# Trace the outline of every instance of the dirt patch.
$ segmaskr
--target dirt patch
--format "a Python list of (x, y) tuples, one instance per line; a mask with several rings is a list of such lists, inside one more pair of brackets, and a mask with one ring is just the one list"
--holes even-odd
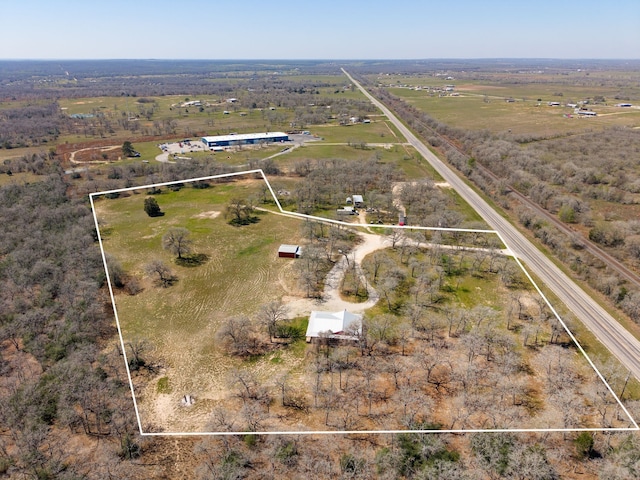
[(155, 416), (154, 420), (161, 424), (167, 424), (170, 418), (174, 417), (174, 411), (176, 407), (175, 401), (170, 394), (157, 394), (155, 400)]
[(483, 85), (472, 85), (468, 84), (470, 85), (458, 85), (457, 84), (456, 89), (460, 91), (474, 91), (495, 90), (499, 90), (504, 89), (506, 88), (501, 86)]
[(0, 355), (7, 365), (13, 366), (0, 377), (0, 390), (10, 391), (26, 381), (38, 378), (43, 372), (41, 365), (33, 355), (23, 350), (23, 343), (20, 339), (18, 343), (19, 350), (15, 344), (9, 341), (2, 342), (0, 345)]
[(208, 212), (203, 212), (192, 217), (192, 218), (205, 219), (213, 219), (217, 218), (220, 214), (222, 212), (218, 211), (206, 211)]

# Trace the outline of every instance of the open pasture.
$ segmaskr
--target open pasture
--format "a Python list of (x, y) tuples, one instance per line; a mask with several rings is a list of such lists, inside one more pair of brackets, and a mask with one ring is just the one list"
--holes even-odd
[[(599, 115), (594, 118), (580, 118), (574, 114), (574, 109), (561, 106), (549, 106), (547, 102), (554, 101), (564, 104), (568, 101), (566, 97), (549, 97), (539, 103), (536, 97), (513, 97), (506, 92), (494, 91), (486, 96), (477, 92), (464, 92), (460, 87), (458, 96), (430, 96), (428, 92), (398, 88), (394, 88), (390, 91), (437, 120), (449, 125), (474, 130), (487, 129), (493, 133), (510, 132), (516, 134), (533, 134), (543, 136), (551, 136), (562, 134), (576, 133), (613, 126), (626, 126), (635, 127), (640, 125), (640, 109), (627, 109), (606, 105), (587, 105), (593, 110)], [(513, 98), (514, 102), (507, 102), (506, 98)]]
[[(214, 335), (221, 322), (233, 315), (251, 315), (263, 304), (280, 297), (293, 288), (290, 260), (278, 259), (276, 253), (280, 243), (295, 243), (299, 240), (298, 221), (273, 214), (260, 214), (258, 223), (241, 227), (232, 227), (224, 217), (225, 204), (231, 199), (239, 196), (243, 198), (258, 194), (262, 181), (247, 179), (224, 184), (217, 184), (207, 189), (194, 189), (188, 186), (174, 193), (163, 187), (164, 193), (155, 196), (165, 216), (149, 218), (142, 208), (145, 196), (143, 191), (113, 200), (102, 199), (97, 202), (96, 208), (104, 243), (105, 252), (113, 256), (129, 274), (139, 278), (144, 290), (133, 297), (119, 292), (114, 298), (125, 342), (146, 341), (151, 345), (153, 361), (161, 366), (161, 376), (168, 379), (171, 401), (167, 403), (167, 396), (156, 396), (156, 379), (138, 379), (136, 395), (145, 422), (170, 424), (177, 429), (193, 429), (201, 409), (211, 409), (220, 390), (224, 372), (241, 362), (225, 355), (214, 346)], [(191, 233), (194, 254), (206, 255), (206, 262), (197, 266), (181, 266), (175, 263), (173, 256), (162, 248), (162, 237), (170, 227), (186, 227)], [(145, 273), (145, 265), (153, 260), (161, 260), (171, 267), (178, 281), (167, 289), (156, 285), (154, 279)], [(196, 396), (199, 401), (189, 420), (182, 419), (176, 425), (173, 411), (179, 404), (180, 397), (188, 393)]]

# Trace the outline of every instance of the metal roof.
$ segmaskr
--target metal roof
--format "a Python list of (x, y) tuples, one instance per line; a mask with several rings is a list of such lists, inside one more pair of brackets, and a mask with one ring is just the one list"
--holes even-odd
[(300, 249), (299, 245), (295, 245), (281, 244), (278, 250), (279, 253), (293, 253), (293, 254), (297, 253)]
[(208, 142), (235, 141), (257, 140), (262, 139), (269, 139), (283, 137), (288, 137), (287, 133), (281, 132), (268, 132), (264, 133), (259, 133), (239, 134), (231, 135), (209, 136), (203, 136), (202, 139)]
[(361, 330), (361, 325), (362, 315), (357, 314), (353, 314), (345, 310), (337, 312), (312, 311), (309, 319), (308, 328), (306, 334), (307, 337), (319, 337), (321, 332), (330, 332), (330, 335), (340, 334), (348, 330), (352, 326), (353, 333), (359, 333)]

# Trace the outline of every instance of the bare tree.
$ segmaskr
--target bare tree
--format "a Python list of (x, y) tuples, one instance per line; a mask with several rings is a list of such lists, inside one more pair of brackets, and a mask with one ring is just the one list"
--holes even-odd
[(267, 407), (267, 410), (271, 399), (268, 389), (262, 384), (255, 373), (254, 371), (248, 370), (235, 369), (230, 374), (230, 382), (233, 387), (237, 387), (236, 396), (242, 400), (245, 405), (250, 401), (254, 401)]
[(392, 228), (394, 229), (388, 229), (387, 232), (388, 237), (390, 240), (392, 245), (392, 249), (396, 250), (395, 249), (397, 245), (404, 237), (402, 230), (397, 228)]
[(230, 223), (235, 226), (246, 225), (256, 222), (258, 218), (254, 215), (254, 206), (252, 203), (251, 199), (233, 198), (225, 209), (225, 218), (231, 218)]
[(371, 356), (375, 349), (382, 344), (388, 345), (397, 341), (397, 322), (395, 316), (388, 314), (383, 314), (370, 317), (365, 317), (363, 324), (363, 336), (364, 334), (363, 351)]
[(145, 351), (146, 352), (150, 349), (151, 345), (149, 341), (145, 339), (136, 339), (130, 342), (127, 342), (126, 346), (130, 348), (129, 349), (132, 357), (128, 358), (128, 363), (131, 370), (137, 370), (147, 364), (146, 360), (142, 358)]
[(379, 274), (381, 269), (384, 265), (388, 265), (387, 257), (384, 253), (380, 251), (376, 251), (368, 257), (365, 266), (367, 273), (372, 276), (372, 280), (374, 284), (377, 284)]
[(255, 402), (251, 402), (243, 405), (240, 411), (240, 413), (245, 420), (246, 424), (246, 429), (251, 432), (263, 431), (265, 422), (268, 416), (267, 413), (262, 406)]
[(184, 255), (190, 253), (192, 248), (192, 240), (189, 238), (190, 234), (189, 230), (179, 227), (172, 228), (164, 235), (162, 240), (163, 248), (178, 256), (178, 259), (182, 259)]
[(248, 317), (244, 316), (235, 316), (225, 320), (217, 332), (216, 337), (229, 352), (235, 355), (244, 356), (260, 353), (264, 351), (264, 344), (259, 335), (255, 330), (254, 325)]
[(298, 276), (306, 292), (307, 297), (314, 297), (319, 296), (320, 281), (324, 278), (326, 267), (323, 248), (314, 245), (310, 245), (305, 248), (304, 254), (301, 259), (295, 263), (295, 269), (297, 270)]
[(287, 318), (288, 308), (281, 300), (276, 300), (264, 305), (262, 305), (257, 315), (260, 324), (266, 327), (271, 342), (277, 335), (278, 328), (278, 323)]
[(177, 278), (166, 264), (160, 260), (155, 260), (145, 265), (145, 270), (148, 274), (153, 275), (158, 275), (158, 280), (161, 285), (166, 288), (170, 286), (177, 281)]
[(402, 280), (404, 280), (404, 276), (403, 272), (399, 269), (394, 269), (386, 273), (384, 280), (376, 285), (380, 290), (386, 301), (388, 310), (391, 311), (395, 308), (392, 302), (396, 288), (397, 288)]

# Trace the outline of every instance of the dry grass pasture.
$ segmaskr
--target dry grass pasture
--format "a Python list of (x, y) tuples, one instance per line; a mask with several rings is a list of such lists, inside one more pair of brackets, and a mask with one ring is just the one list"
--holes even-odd
[[(221, 389), (222, 373), (234, 362), (215, 348), (214, 335), (220, 323), (228, 316), (253, 313), (260, 305), (292, 291), (291, 259), (277, 259), (277, 248), (282, 243), (296, 243), (299, 239), (298, 222), (287, 217), (263, 213), (258, 223), (242, 227), (234, 227), (228, 224), (224, 214), (225, 203), (237, 196), (244, 198), (257, 193), (261, 180), (244, 179), (215, 185), (207, 189), (195, 189), (188, 186), (174, 193), (163, 187), (163, 193), (155, 196), (165, 216), (149, 218), (143, 210), (144, 193), (139, 191), (125, 197), (99, 200), (96, 205), (105, 250), (120, 262), (128, 274), (138, 277), (145, 289), (134, 297), (123, 293), (116, 293), (116, 305), (125, 341), (132, 342), (144, 339), (150, 343), (153, 362), (161, 366), (156, 378), (136, 377), (136, 397), (140, 407), (143, 422), (148, 426), (159, 425), (166, 429), (181, 431), (201, 428), (202, 420), (193, 418), (210, 410)], [(173, 256), (162, 248), (162, 236), (171, 227), (186, 227), (191, 233), (194, 253), (207, 255), (208, 259), (202, 265), (190, 267), (176, 265)], [(163, 288), (155, 284), (155, 280), (144, 272), (144, 265), (158, 258), (170, 266), (179, 280), (171, 287)], [(199, 399), (185, 419), (178, 411), (180, 399), (186, 393)], [(158, 395), (157, 380), (168, 377), (168, 385), (160, 389), (171, 393)]]

